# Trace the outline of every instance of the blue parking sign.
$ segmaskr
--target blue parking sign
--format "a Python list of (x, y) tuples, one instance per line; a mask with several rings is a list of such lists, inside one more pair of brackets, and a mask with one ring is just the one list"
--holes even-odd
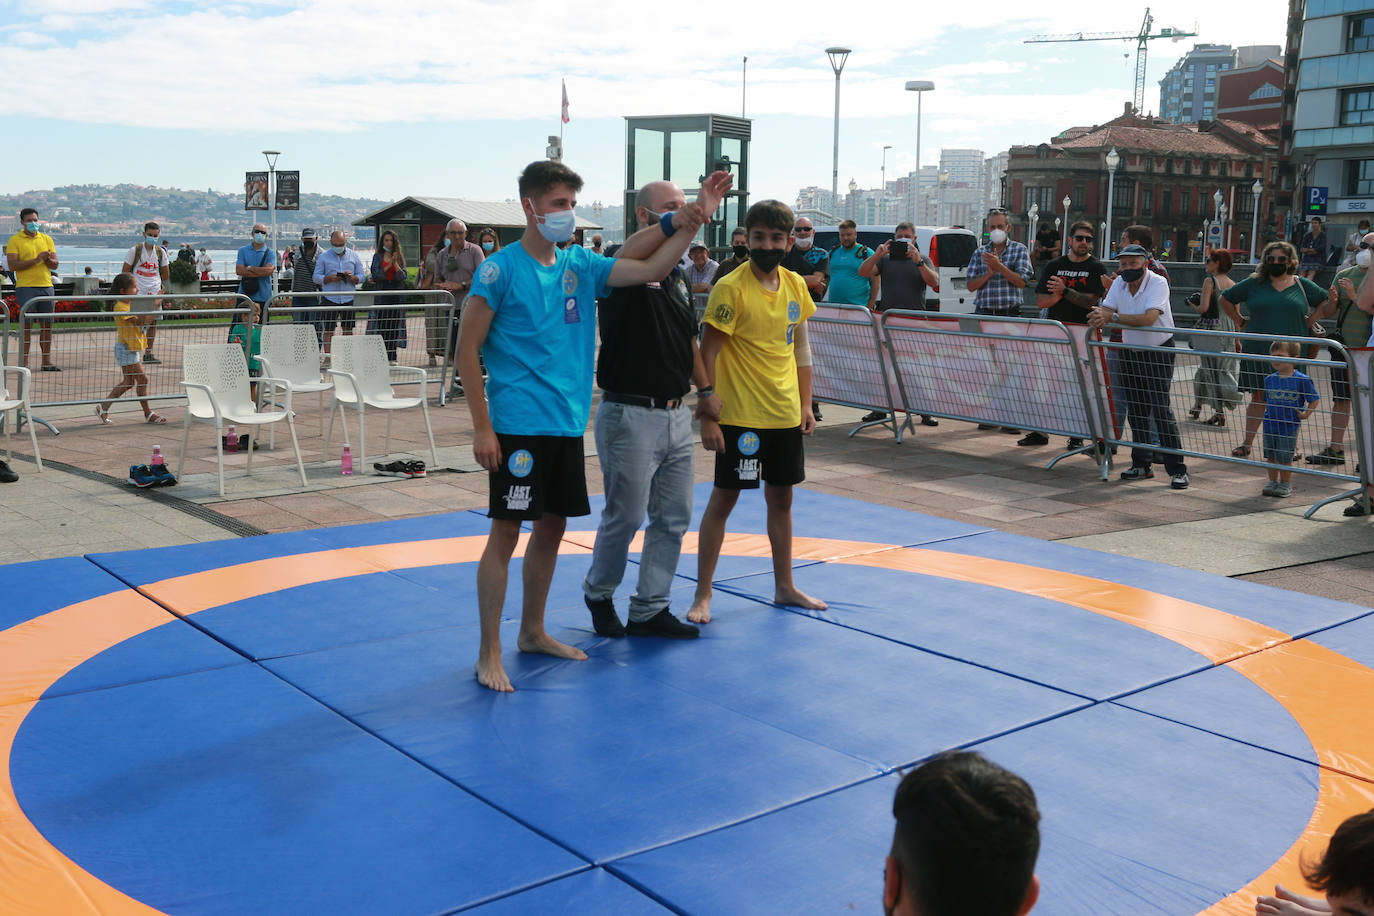
[(1311, 215), (1326, 215), (1328, 192), (1328, 187), (1308, 187), (1307, 192), (1307, 199), (1306, 214)]

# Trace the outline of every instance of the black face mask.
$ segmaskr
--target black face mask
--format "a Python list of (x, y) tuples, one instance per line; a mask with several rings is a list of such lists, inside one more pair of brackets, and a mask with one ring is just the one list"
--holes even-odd
[(1263, 270), (1264, 275), (1270, 278), (1277, 278), (1282, 276), (1287, 273), (1288, 268), (1288, 264), (1276, 264), (1264, 263)]
[(1145, 272), (1144, 268), (1134, 268), (1132, 269), (1123, 269), (1119, 271), (1119, 276), (1129, 283), (1133, 283), (1141, 279)]
[(784, 249), (771, 248), (767, 249), (761, 248), (750, 248), (749, 252), (750, 258), (759, 269), (766, 274), (770, 273), (778, 267), (786, 253)]
[(747, 259), (749, 255), (749, 250), (747, 246), (743, 244), (734, 244), (732, 247), (734, 257), (739, 260)]

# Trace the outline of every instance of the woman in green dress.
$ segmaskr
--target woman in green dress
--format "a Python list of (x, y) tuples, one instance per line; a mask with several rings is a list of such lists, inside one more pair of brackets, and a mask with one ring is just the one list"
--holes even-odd
[[(1220, 298), (1220, 305), (1239, 330), (1253, 334), (1279, 335), (1293, 339), (1312, 337), (1317, 317), (1315, 311), (1327, 298), (1328, 292), (1310, 280), (1297, 276), (1299, 261), (1296, 249), (1289, 242), (1275, 241), (1265, 247), (1256, 271), (1251, 276), (1228, 288)], [(1249, 455), (1265, 409), (1264, 378), (1273, 371), (1268, 356), (1270, 342), (1263, 340), (1243, 340), (1242, 351), (1262, 358), (1241, 360), (1238, 390), (1252, 393), (1246, 416), (1243, 443), (1232, 450), (1233, 457), (1245, 457)], [(1248, 317), (1242, 315), (1237, 307), (1243, 303), (1247, 306)]]

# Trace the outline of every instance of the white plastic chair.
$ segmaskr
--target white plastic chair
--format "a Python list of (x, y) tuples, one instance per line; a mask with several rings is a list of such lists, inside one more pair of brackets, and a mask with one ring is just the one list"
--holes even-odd
[[(261, 354), (255, 357), (265, 375), (288, 380), (295, 395), (317, 391), (320, 395), (320, 414), (321, 432), (324, 426), (323, 393), (334, 388), (334, 382), (321, 375), (319, 344), (313, 324), (293, 323), (263, 324), (261, 336)], [(275, 426), (270, 432), (270, 446), (275, 447)]]
[[(14, 422), (17, 429), (21, 410), (27, 423), (38, 472), (42, 472), (43, 468), (35, 430), (30, 414), (29, 398), (32, 382), (31, 371), (25, 367), (13, 366), (4, 366), (0, 381), (11, 373), (19, 377), (17, 397), (11, 399), (7, 385), (0, 385), (0, 419), (9, 411), (14, 411)], [(6, 461), (12, 460), (9, 427), (5, 426), (5, 449)]]
[[(370, 407), (387, 411), (386, 454), (390, 455), (391, 411), (419, 406), (423, 412), (434, 466), (439, 465), (427, 407), (426, 387), (428, 375), (423, 368), (391, 366), (386, 355), (384, 343), (380, 335), (343, 336), (337, 335), (332, 338), (331, 368), (327, 370), (335, 380), (334, 397), (325, 434), (324, 452), (327, 459), (334, 415), (337, 408), (343, 420), (345, 443), (348, 437), (346, 410), (347, 406), (357, 406), (359, 426), (359, 455), (355, 457), (361, 462), (366, 458), (365, 435), (365, 408)], [(391, 384), (392, 372), (416, 377), (419, 384), (419, 397), (396, 397)]]
[(186, 390), (188, 401), (177, 473), (181, 477), (192, 417), (216, 426), (215, 442), (217, 458), (219, 495), (224, 497), (223, 432), (229, 425), (249, 427), (247, 475), (251, 476), (256, 427), (285, 419), (291, 434), (302, 487), (306, 486), (306, 477), (291, 410), (292, 384), (286, 379), (267, 377), (255, 378), (257, 384), (282, 389), (284, 396), (282, 409), (265, 411), (256, 409), (250, 394), (250, 379), (243, 350), (237, 343), (188, 345), (183, 348), (184, 380), (180, 383)]

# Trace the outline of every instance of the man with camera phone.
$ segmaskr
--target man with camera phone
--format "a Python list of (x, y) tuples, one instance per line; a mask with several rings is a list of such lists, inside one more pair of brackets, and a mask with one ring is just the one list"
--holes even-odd
[[(920, 252), (913, 223), (905, 221), (898, 224), (894, 231), (894, 238), (882, 244), (859, 268), (859, 276), (867, 278), (880, 278), (880, 299), (875, 310), (882, 311), (892, 309), (929, 310), (927, 303), (927, 288), (938, 286), (938, 276), (931, 261)], [(887, 412), (875, 410), (865, 416), (862, 422), (876, 422), (887, 418)], [(938, 426), (938, 421), (928, 415), (922, 415), (921, 424), (928, 426)]]

